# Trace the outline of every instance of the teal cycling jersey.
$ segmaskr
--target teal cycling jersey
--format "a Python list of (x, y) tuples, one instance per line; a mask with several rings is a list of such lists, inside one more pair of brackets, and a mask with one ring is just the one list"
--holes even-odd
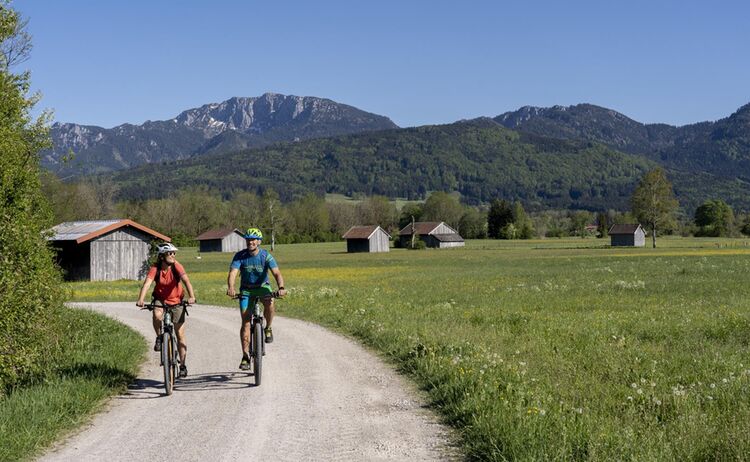
[(245, 290), (254, 289), (265, 286), (270, 286), (268, 275), (269, 269), (273, 269), (279, 267), (271, 254), (262, 248), (254, 257), (247, 249), (245, 249), (235, 254), (231, 263), (230, 269), (238, 269), (241, 277), (241, 284), (240, 289)]

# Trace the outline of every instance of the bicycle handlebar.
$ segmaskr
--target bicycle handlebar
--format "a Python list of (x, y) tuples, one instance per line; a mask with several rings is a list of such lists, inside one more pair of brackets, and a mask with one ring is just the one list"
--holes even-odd
[[(252, 295), (249, 297), (255, 297), (262, 298), (269, 297), (277, 299), (278, 298), (283, 298), (280, 294), (279, 296), (279, 291), (274, 291), (266, 295), (258, 295), (252, 296)], [(235, 296), (230, 297), (230, 299), (235, 300), (239, 299), (242, 295), (238, 294), (233, 295)]]
[[(192, 306), (191, 304), (184, 300), (179, 303), (180, 304), (172, 305), (168, 306), (161, 302), (158, 304), (154, 302), (142, 305), (144, 306), (139, 308), (143, 309), (141, 310), (146, 309), (152, 311), (156, 308), (165, 308), (177, 306), (181, 306), (180, 305), (184, 308), (189, 307), (187, 306)], [(138, 306), (137, 303), (136, 306)]]

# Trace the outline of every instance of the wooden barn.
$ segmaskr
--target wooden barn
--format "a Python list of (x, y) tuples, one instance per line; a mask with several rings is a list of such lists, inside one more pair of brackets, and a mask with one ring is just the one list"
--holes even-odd
[(610, 228), (609, 233), (611, 240), (611, 246), (622, 246), (645, 247), (645, 232), (640, 224), (615, 224)]
[(150, 242), (157, 239), (169, 242), (170, 238), (135, 222), (125, 219), (113, 220), (66, 222), (52, 228), (48, 239), (56, 250), (58, 263), (64, 271), (66, 280), (109, 281), (123, 279), (142, 279), (148, 271), (148, 265)]
[[(414, 222), (414, 231), (419, 239), (425, 242), (425, 246), (433, 248), (447, 248), (465, 246), (464, 240), (458, 233), (458, 232), (443, 222)], [(410, 223), (399, 232), (400, 245), (403, 247), (409, 247), (411, 242), (412, 230), (412, 226)]]
[(246, 248), (246, 243), (243, 233), (237, 229), (231, 228), (225, 229), (211, 230), (202, 234), (195, 239), (199, 241), (199, 252), (237, 252)]
[(378, 225), (370, 226), (353, 226), (341, 237), (347, 241), (347, 252), (351, 253), (358, 252), (368, 252), (372, 253), (379, 252), (389, 252), (389, 247), (390, 235)]

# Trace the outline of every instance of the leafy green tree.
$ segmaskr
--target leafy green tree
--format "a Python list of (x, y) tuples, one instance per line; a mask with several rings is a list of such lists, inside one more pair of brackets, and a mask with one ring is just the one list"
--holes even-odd
[(51, 225), (51, 211), (41, 191), (38, 151), (50, 146), (47, 127), (48, 115), (43, 115), (35, 120), (29, 114), (37, 99), (28, 95), (30, 83), (28, 73), (14, 74), (12, 67), (27, 58), (31, 45), (29, 36), (24, 30), (25, 23), (5, 0), (0, 0), (0, 223), (0, 322), (0, 396), (8, 392), (10, 388), (28, 379), (43, 368), (58, 340), (58, 309), (63, 300), (59, 272), (53, 262), (52, 254), (43, 231)]
[(633, 212), (640, 222), (647, 225), (651, 231), (653, 248), (656, 248), (656, 233), (675, 225), (674, 215), (678, 207), (678, 203), (674, 196), (671, 184), (666, 177), (664, 170), (659, 167), (646, 173), (635, 190), (631, 198), (631, 204)]
[(415, 222), (422, 221), (423, 209), (421, 204), (411, 202), (413, 203), (408, 203), (403, 206), (400, 213), (398, 226), (399, 230), (403, 228), (411, 223), (413, 218)]
[(726, 236), (730, 235), (734, 224), (734, 214), (732, 209), (727, 203), (722, 200), (707, 200), (700, 206), (696, 210), (694, 218), (695, 225), (700, 227), (696, 235), (718, 237)]
[(474, 207), (466, 206), (459, 223), (459, 233), (466, 239), (484, 239), (487, 235), (487, 229), (486, 231), (487, 219), (486, 214)]
[(578, 210), (570, 213), (570, 235), (582, 237), (586, 237), (586, 226), (589, 225), (592, 219), (592, 215), (590, 212)]
[(510, 203), (505, 200), (494, 199), (491, 203), (488, 215), (488, 236), (497, 239), (503, 237), (502, 229), (508, 224), (513, 222), (513, 210)]
[(443, 192), (434, 192), (428, 197), (423, 206), (422, 221), (442, 221), (454, 228), (458, 228), (461, 216), (463, 215), (463, 209), (457, 198), (450, 194)]
[(605, 238), (608, 236), (608, 232), (611, 226), (610, 223), (610, 219), (607, 213), (603, 212), (598, 212), (596, 215), (597, 237), (600, 238)]
[(330, 217), (324, 199), (317, 196), (311, 193), (292, 203), (288, 208), (290, 224), (289, 229), (292, 235), (291, 237), (293, 242), (316, 242), (329, 240), (334, 238), (330, 228)]
[(398, 214), (396, 206), (383, 196), (376, 195), (367, 198), (360, 203), (358, 207), (360, 225), (379, 225), (388, 231), (393, 231), (396, 225), (396, 221)]
[(531, 239), (534, 235), (533, 223), (526, 213), (520, 201), (516, 201), (513, 206), (513, 223), (517, 230), (517, 238), (522, 239)]

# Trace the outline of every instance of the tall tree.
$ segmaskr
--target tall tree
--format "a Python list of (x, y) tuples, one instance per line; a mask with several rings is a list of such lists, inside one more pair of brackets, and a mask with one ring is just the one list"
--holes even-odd
[(708, 200), (696, 209), (694, 220), (695, 224), (700, 228), (697, 234), (703, 236), (711, 236), (716, 237), (727, 236), (731, 233), (734, 222), (734, 214), (732, 209), (727, 203), (722, 200)]
[(513, 206), (513, 222), (517, 230), (517, 238), (524, 239), (531, 239), (534, 234), (533, 223), (526, 213), (520, 201), (516, 201)]
[(51, 145), (47, 129), (48, 115), (43, 115), (34, 121), (30, 113), (37, 99), (28, 95), (30, 83), (28, 72), (14, 73), (13, 66), (26, 60), (31, 46), (30, 38), (24, 30), (25, 23), (7, 1), (0, 0), (0, 223), (0, 320), (0, 398), (12, 386), (33, 374), (50, 355), (50, 350), (57, 342), (56, 333), (58, 309), (63, 299), (59, 273), (54, 264), (44, 231), (51, 225), (51, 211), (41, 191), (38, 151)]
[(631, 204), (633, 212), (640, 222), (647, 225), (651, 231), (653, 248), (656, 248), (656, 234), (664, 229), (674, 225), (674, 216), (679, 204), (674, 196), (672, 186), (666, 177), (664, 170), (659, 167), (646, 173), (635, 190), (631, 198)]
[(427, 221), (442, 221), (454, 228), (459, 228), (460, 220), (463, 213), (463, 209), (458, 199), (454, 196), (445, 192), (434, 192), (428, 197), (423, 206), (422, 220)]
[(489, 237), (497, 239), (502, 236), (502, 231), (508, 224), (513, 222), (513, 210), (510, 203), (505, 200), (494, 199), (491, 203), (488, 215), (488, 233)]

